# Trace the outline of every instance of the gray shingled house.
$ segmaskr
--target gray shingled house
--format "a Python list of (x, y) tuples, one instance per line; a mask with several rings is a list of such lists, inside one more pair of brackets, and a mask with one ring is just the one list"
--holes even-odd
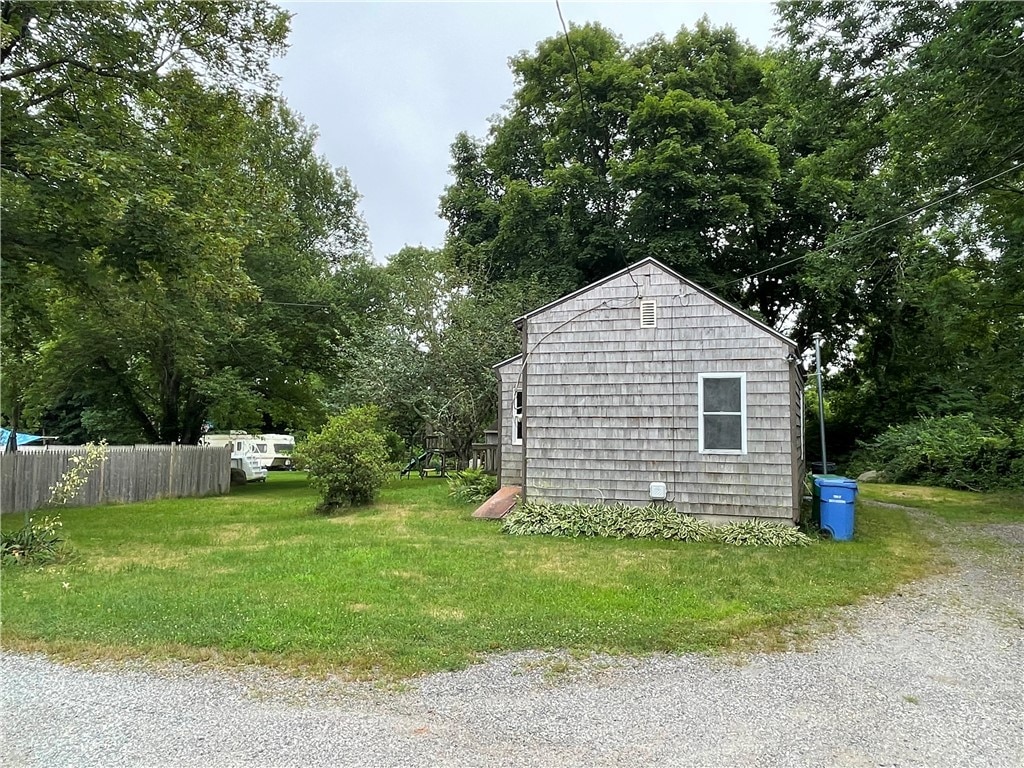
[(522, 353), (495, 366), (501, 384), (499, 479), (501, 487), (520, 486), (526, 499), (553, 502), (599, 502), (644, 505), (656, 497), (685, 513), (720, 522), (736, 519), (797, 520), (803, 479), (802, 384), (795, 342), (650, 258), (516, 319), (522, 335)]

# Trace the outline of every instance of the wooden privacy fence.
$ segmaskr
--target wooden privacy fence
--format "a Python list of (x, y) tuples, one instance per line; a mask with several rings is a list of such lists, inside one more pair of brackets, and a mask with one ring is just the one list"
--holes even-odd
[[(66, 506), (84, 506), (112, 502), (128, 503), (167, 497), (190, 497), (227, 493), (230, 486), (230, 453), (222, 447), (161, 445), (157, 446), (108, 446), (105, 461), (93, 472), (82, 489)], [(50, 498), (50, 488), (58, 482), (70, 465), (71, 456), (86, 454), (84, 447), (49, 447), (45, 449), (24, 450), (11, 454), (0, 454), (0, 512), (7, 513), (30, 511), (43, 506)]]

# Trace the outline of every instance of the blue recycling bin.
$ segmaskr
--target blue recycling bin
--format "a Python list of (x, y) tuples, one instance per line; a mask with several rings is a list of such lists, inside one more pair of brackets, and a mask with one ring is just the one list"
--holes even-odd
[(814, 478), (819, 504), (821, 530), (828, 532), (834, 540), (849, 540), (853, 538), (856, 499), (858, 487), (855, 480), (840, 476), (820, 476)]

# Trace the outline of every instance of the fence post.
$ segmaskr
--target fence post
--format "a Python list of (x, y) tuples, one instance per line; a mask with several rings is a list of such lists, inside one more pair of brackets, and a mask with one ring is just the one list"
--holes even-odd
[(99, 491), (98, 495), (99, 499), (99, 503), (105, 503), (107, 498), (107, 492), (105, 478), (106, 476), (105, 469), (107, 462), (107, 457), (106, 455), (102, 461), (100, 461), (99, 470)]
[(177, 450), (177, 443), (172, 441), (170, 449), (169, 471), (168, 480), (167, 497), (174, 497), (174, 474)]

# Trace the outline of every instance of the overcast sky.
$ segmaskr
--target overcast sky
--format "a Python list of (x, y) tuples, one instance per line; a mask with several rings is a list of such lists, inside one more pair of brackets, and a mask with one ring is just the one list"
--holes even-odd
[[(445, 225), (437, 215), (439, 197), (448, 183), (449, 147), (460, 130), (480, 138), (486, 135), (490, 120), (512, 96), (513, 82), (507, 59), (562, 31), (554, 2), (392, 2), (378, 0), (371, 2), (282, 2), (283, 7), (293, 14), (289, 53), (273, 65), (288, 104), (319, 129), (319, 150), (332, 165), (346, 167), (362, 197), (361, 205), (377, 261), (382, 261), (405, 245), (441, 246)], [(669, 36), (706, 14), (714, 25), (732, 25), (741, 37), (762, 48), (770, 42), (774, 17), (769, 2), (561, 2), (566, 22), (598, 21), (633, 45), (661, 32)]]

